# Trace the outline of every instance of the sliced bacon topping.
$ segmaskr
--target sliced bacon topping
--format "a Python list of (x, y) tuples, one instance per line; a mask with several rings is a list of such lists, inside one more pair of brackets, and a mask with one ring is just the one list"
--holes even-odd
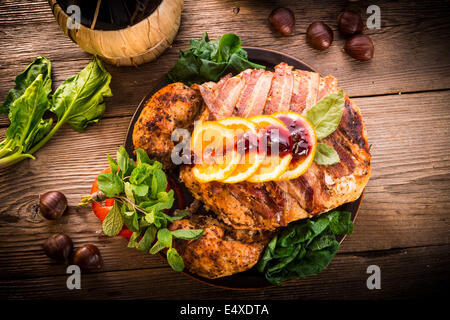
[(293, 84), (294, 80), (292, 72), (293, 67), (288, 65), (285, 63), (281, 63), (275, 67), (275, 72), (271, 87), (264, 110), (264, 114), (272, 114), (276, 112), (283, 111), (289, 111), (291, 98), (293, 89)]
[(317, 73), (300, 70), (294, 70), (294, 83), (292, 96), (290, 106), (290, 111), (300, 113), (304, 112), (310, 108), (316, 103), (320, 79), (320, 75)]
[(236, 115), (242, 117), (247, 118), (253, 116), (262, 114), (265, 106), (268, 94), (270, 90), (274, 73), (269, 71), (263, 71), (257, 79), (251, 92), (245, 92), (246, 88), (245, 88), (240, 100), (238, 102)]
[(339, 89), (337, 86), (337, 80), (335, 77), (331, 76), (327, 76), (324, 78), (320, 78), (320, 80), (318, 92), (317, 101), (319, 101), (324, 97), (330, 94), (338, 91)]

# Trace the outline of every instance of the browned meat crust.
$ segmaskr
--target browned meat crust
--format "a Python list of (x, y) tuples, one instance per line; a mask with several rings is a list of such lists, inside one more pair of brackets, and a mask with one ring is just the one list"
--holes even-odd
[(207, 278), (216, 278), (230, 275), (247, 270), (255, 265), (259, 259), (261, 253), (269, 240), (269, 234), (265, 234), (255, 231), (239, 230), (235, 230), (213, 218), (208, 216), (194, 216), (189, 219), (185, 219), (174, 222), (170, 227), (170, 230), (185, 229), (204, 229), (204, 235), (196, 240), (191, 241), (177, 240), (174, 242), (174, 246), (182, 257), (186, 267), (191, 272)]
[(133, 134), (133, 142), (135, 149), (140, 148), (146, 150), (149, 156), (157, 159), (162, 162), (165, 168), (173, 166), (171, 159), (171, 153), (175, 143), (171, 141), (171, 135), (175, 128), (181, 128), (192, 129), (193, 123), (203, 103), (201, 96), (199, 91), (188, 87), (181, 83), (173, 83), (161, 89), (148, 100), (137, 121), (134, 127)]

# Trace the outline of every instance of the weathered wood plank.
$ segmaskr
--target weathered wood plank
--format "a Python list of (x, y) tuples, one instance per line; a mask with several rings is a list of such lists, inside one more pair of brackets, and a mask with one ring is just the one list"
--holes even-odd
[[(353, 234), (344, 241), (340, 253), (443, 244), (449, 244), (449, 197), (450, 181), (447, 177), (450, 171), (448, 150), (450, 146), (450, 116), (447, 112), (450, 91), (435, 93), (426, 93), (356, 99), (365, 117), (373, 154), (373, 172)], [(37, 153), (37, 160), (24, 162), (0, 172), (0, 192), (2, 205), (0, 211), (0, 266), (3, 271), (0, 278), (43, 275), (57, 273), (62, 269), (42, 255), (40, 245), (50, 235), (57, 232), (65, 232), (74, 237), (76, 244), (93, 243), (100, 245), (106, 261), (106, 270), (118, 270), (143, 266), (164, 266), (163, 262), (156, 258), (147, 256), (126, 247), (124, 239), (110, 239), (99, 234), (101, 226), (89, 209), (79, 210), (74, 208), (81, 196), (89, 192), (91, 184), (97, 173), (107, 166), (106, 153), (114, 154), (117, 148), (124, 140), (130, 117), (104, 119), (82, 134), (76, 133), (66, 126), (42, 149)], [(34, 214), (33, 207), (37, 202), (37, 195), (49, 190), (60, 190), (68, 196), (70, 211), (59, 222), (49, 222)]]
[[(156, 80), (163, 76), (176, 61), (179, 50), (187, 47), (190, 38), (199, 37), (207, 30), (214, 39), (227, 32), (239, 33), (245, 45), (271, 48), (296, 56), (316, 67), (324, 74), (332, 74), (339, 78), (342, 87), (352, 96), (363, 96), (386, 93), (446, 89), (450, 81), (450, 58), (447, 54), (450, 41), (448, 14), (448, 5), (439, 2), (432, 6), (427, 3), (413, 5), (408, 1), (395, 2), (383, 1), (379, 3), (382, 11), (382, 30), (370, 31), (376, 46), (376, 57), (367, 64), (355, 61), (342, 52), (345, 39), (335, 32), (336, 41), (327, 52), (319, 52), (307, 46), (304, 33), (309, 23), (315, 20), (325, 20), (336, 30), (336, 18), (341, 9), (345, 7), (345, 1), (327, 3), (310, 1), (296, 8), (297, 26), (296, 33), (289, 37), (278, 37), (270, 28), (266, 18), (276, 3), (269, 2), (264, 5), (243, 1), (226, 1), (212, 0), (199, 5), (194, 1), (186, 1), (182, 25), (173, 46), (156, 61), (136, 68), (109, 68), (113, 76), (112, 86), (115, 97), (109, 101), (106, 116), (132, 114), (137, 104)], [(0, 6), (0, 47), (2, 76), (0, 80), (0, 99), (4, 98), (13, 84), (14, 77), (38, 55), (44, 55), (53, 61), (54, 84), (58, 85), (66, 78), (82, 69), (89, 62), (89, 56), (68, 39), (57, 26), (45, 0), (18, 5), (13, 1), (9, 0)], [(0, 125), (7, 123), (4, 115), (0, 120)], [(241, 8), (237, 15), (232, 11), (235, 7)], [(26, 7), (30, 12), (23, 12)], [(212, 16), (215, 22), (211, 23)]]
[[(66, 286), (67, 275), (11, 280), (0, 280), (0, 299), (43, 299), (47, 298), (72, 299), (190, 299), (244, 299), (359, 299), (419, 298), (435, 296), (447, 289), (448, 281), (449, 245), (414, 248), (377, 253), (337, 255), (328, 268), (319, 275), (286, 283), (280, 288), (244, 291), (231, 291), (209, 286), (186, 277), (173, 271), (168, 267), (163, 268), (115, 271), (82, 275), (81, 290), (68, 290)], [(367, 290), (366, 281), (369, 276), (366, 272), (368, 265), (378, 265), (381, 270), (381, 290)]]

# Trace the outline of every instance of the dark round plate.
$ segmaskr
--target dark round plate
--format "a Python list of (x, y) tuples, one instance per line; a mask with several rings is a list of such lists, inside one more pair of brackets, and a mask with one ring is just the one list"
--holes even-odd
[[(184, 271), (184, 274), (189, 277), (213, 286), (229, 289), (241, 290), (266, 288), (273, 286), (254, 268), (247, 271), (230, 276), (216, 279), (209, 279)], [(291, 56), (273, 50), (251, 47), (243, 47), (248, 53), (250, 60), (265, 66), (270, 70), (276, 65), (281, 62), (285, 62), (297, 69), (317, 72), (315, 69), (302, 61)], [(170, 83), (165, 76), (151, 88), (148, 93), (140, 103), (133, 116), (129, 126), (125, 142), (125, 148), (131, 156), (134, 156), (134, 148), (132, 140), (132, 135), (134, 126), (138, 118), (148, 99), (154, 95), (159, 90)], [(336, 210), (344, 210), (352, 213), (352, 220), (355, 221), (363, 197), (363, 193), (356, 201), (342, 205)], [(188, 205), (193, 198), (187, 189), (180, 183), (181, 190), (186, 205)], [(169, 173), (169, 179), (178, 180), (177, 173)], [(345, 237), (345, 235), (338, 240), (342, 243)]]

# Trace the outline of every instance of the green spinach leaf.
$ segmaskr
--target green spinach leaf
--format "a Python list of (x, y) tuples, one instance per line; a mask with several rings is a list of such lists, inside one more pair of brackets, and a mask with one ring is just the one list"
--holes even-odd
[(49, 97), (51, 93), (52, 88), (51, 73), (51, 62), (44, 57), (37, 57), (23, 72), (16, 77), (15, 82), (15, 86), (9, 91), (7, 96), (4, 102), (0, 107), (0, 113), (8, 113), (11, 106), (16, 100), (24, 94), (26, 90), (36, 79), (40, 75), (42, 75), (43, 86), (43, 90), (47, 97)]

